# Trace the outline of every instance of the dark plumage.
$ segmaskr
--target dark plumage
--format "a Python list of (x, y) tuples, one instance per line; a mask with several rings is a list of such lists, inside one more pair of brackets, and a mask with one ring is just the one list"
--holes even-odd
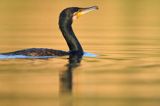
[(11, 52), (6, 53), (2, 53), (2, 55), (17, 55), (34, 56), (62, 56), (72, 54), (83, 55), (83, 50), (80, 43), (79, 42), (74, 33), (72, 28), (72, 24), (73, 20), (78, 18), (80, 16), (94, 10), (98, 9), (98, 7), (96, 6), (91, 6), (93, 7), (86, 8), (72, 7), (64, 9), (60, 14), (59, 19), (59, 27), (63, 35), (63, 36), (65, 39), (69, 48), (69, 52), (58, 50), (43, 48), (33, 48), (27, 49)]
[(26, 49), (12, 52), (4, 53), (1, 54), (4, 55), (18, 55), (33, 56), (64, 56), (69, 54), (69, 52), (67, 52), (59, 50), (50, 49), (44, 48), (29, 48), (31, 49)]

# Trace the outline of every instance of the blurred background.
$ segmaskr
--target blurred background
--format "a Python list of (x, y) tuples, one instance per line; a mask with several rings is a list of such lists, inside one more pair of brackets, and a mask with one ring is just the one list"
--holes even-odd
[[(75, 6), (82, 7), (86, 7), (96, 5), (100, 7), (99, 11), (93, 12), (82, 17), (78, 20), (74, 22), (74, 30), (82, 43), (83, 47), (88, 51), (97, 51), (99, 52), (105, 49), (109, 52), (111, 48), (116, 50), (121, 48), (116, 46), (123, 45), (138, 45), (139, 50), (141, 45), (146, 46), (153, 46), (152, 43), (154, 43), (154, 48), (159, 47), (159, 36), (160, 32), (159, 29), (160, 25), (159, 0), (136, 0), (132, 1), (124, 0), (103, 0), (99, 1), (95, 0), (93, 1), (87, 0), (83, 1), (75, 0), (66, 1), (50, 0), (43, 1), (35, 0), (31, 0), (25, 1), (19, 0), (11, 1), (5, 0), (1, 0), (0, 7), (0, 42), (1, 52), (3, 52), (15, 50), (28, 47), (48, 47), (58, 49), (68, 49), (65, 42), (62, 37), (58, 27), (58, 20), (59, 14), (64, 8), (69, 7)], [(126, 47), (122, 49), (132, 49), (131, 47), (127, 48)], [(91, 46), (95, 44), (95, 46)]]
[(160, 23), (160, 0), (0, 0), (0, 52), (7, 52), (27, 48), (52, 48), (62, 50), (69, 50), (64, 39), (59, 30), (58, 23), (59, 14), (65, 7), (86, 7), (95, 5), (99, 6), (99, 10), (90, 13), (81, 17), (73, 23), (73, 28), (85, 51), (99, 55), (96, 58), (84, 57), (82, 61), (81, 66), (74, 71), (73, 86), (73, 93), (71, 97), (66, 97), (59, 101), (59, 72), (66, 70), (67, 58), (58, 58), (46, 60), (37, 60), (13, 59), (0, 61), (0, 105), (5, 106), (15, 106), (19, 105), (28, 106), (49, 106), (53, 105), (74, 106), (121, 106), (160, 106)]

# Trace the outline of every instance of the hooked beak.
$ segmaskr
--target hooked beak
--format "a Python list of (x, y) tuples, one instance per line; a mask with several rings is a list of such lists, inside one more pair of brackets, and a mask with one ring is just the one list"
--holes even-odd
[(73, 18), (73, 20), (77, 19), (81, 16), (95, 10), (98, 10), (99, 9), (98, 6), (93, 6), (91, 7), (85, 8), (81, 8), (78, 12), (74, 13)]

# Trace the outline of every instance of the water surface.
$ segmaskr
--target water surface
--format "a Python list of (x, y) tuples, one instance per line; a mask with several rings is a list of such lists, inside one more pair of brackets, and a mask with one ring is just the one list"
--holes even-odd
[(12, 2), (8, 0), (0, 0), (0, 52), (7, 52), (27, 48), (39, 47), (59, 49), (68, 51), (68, 48), (58, 28), (58, 16), (60, 11), (64, 8), (71, 6), (78, 6), (83, 7), (95, 5), (98, 5), (100, 9), (82, 17), (73, 24), (74, 30), (86, 52), (98, 55), (92, 57), (84, 56), (82, 59), (78, 57), (63, 57), (40, 59), (0, 59), (0, 105), (3, 106), (51, 106), (160, 106), (160, 33), (160, 9), (158, 0), (135, 0), (131, 1), (125, 0), (96, 0), (91, 2), (90, 0), (80, 1), (71, 0), (71, 1), (66, 0), (62, 1), (56, 0), (52, 1), (48, 0), (26, 0), (28, 1), (15, 0)]

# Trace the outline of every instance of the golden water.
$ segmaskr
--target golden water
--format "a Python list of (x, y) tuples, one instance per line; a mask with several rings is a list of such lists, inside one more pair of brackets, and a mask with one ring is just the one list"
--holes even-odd
[(28, 48), (38, 47), (51, 48), (63, 50), (69, 50), (58, 28), (58, 17), (61, 10), (67, 7), (74, 6), (84, 7), (98, 5), (100, 9), (84, 16), (73, 23), (74, 30), (82, 45), (86, 52), (97, 54), (98, 56), (94, 58), (88, 57), (83, 58), (80, 65), (72, 72), (73, 76), (72, 83), (73, 81), (72, 89), (67, 90), (63, 85), (63, 81), (60, 80), (62, 75), (67, 69), (68, 60), (67, 57), (47, 59), (10, 59), (0, 60), (0, 106), (159, 106), (160, 104), (160, 25), (160, 13), (159, 0), (93, 0), (95, 1), (87, 0), (83, 1), (75, 0), (26, 0), (27, 1), (21, 0), (0, 0), (0, 52), (5, 52)]

